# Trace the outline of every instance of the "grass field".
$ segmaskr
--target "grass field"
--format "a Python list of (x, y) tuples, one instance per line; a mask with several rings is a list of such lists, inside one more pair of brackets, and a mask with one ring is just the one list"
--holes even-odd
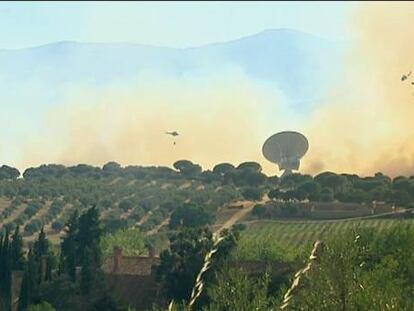
[(309, 249), (314, 241), (318, 239), (323, 240), (332, 235), (345, 233), (349, 229), (353, 227), (370, 228), (375, 228), (380, 232), (393, 226), (399, 223), (414, 225), (414, 220), (384, 219), (371, 219), (371, 220), (332, 222), (290, 222), (282, 223), (257, 222), (249, 225), (243, 232), (240, 238), (239, 244), (233, 255), (237, 258), (249, 259), (252, 260), (261, 258), (276, 259), (293, 259), (300, 255), (305, 250)]

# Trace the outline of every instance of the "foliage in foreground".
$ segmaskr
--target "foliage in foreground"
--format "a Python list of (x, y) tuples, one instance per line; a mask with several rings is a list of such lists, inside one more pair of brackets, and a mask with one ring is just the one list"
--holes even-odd
[(336, 236), (328, 240), (317, 265), (305, 278), (303, 287), (294, 298), (291, 306), (292, 310), (383, 310), (414, 310), (414, 304), (413, 296), (414, 290), (414, 255), (412, 251), (414, 244), (414, 232), (411, 228), (404, 226), (398, 226), (380, 234), (371, 229), (358, 229), (341, 236)]
[[(402, 224), (379, 233), (373, 229), (367, 228), (354, 228), (341, 235), (335, 235), (326, 239), (312, 268), (300, 279), (299, 286), (284, 310), (312, 311), (317, 310), (326, 311), (337, 310), (348, 311), (359, 310), (364, 311), (403, 310), (414, 310), (414, 254), (412, 250), (414, 246), (414, 230)], [(269, 283), (267, 277), (259, 278), (245, 275), (239, 271), (234, 271), (223, 267), (207, 289), (209, 303), (205, 305), (203, 310), (213, 311), (230, 310), (276, 310), (280, 308), (283, 296), (290, 283), (284, 283), (277, 293), (269, 287)], [(189, 307), (175, 303), (173, 310), (187, 311)]]
[(122, 247), (123, 255), (128, 256), (136, 256), (140, 255), (144, 252), (145, 248), (144, 238), (144, 234), (137, 229), (125, 229), (119, 230), (113, 233), (105, 234), (102, 238), (100, 243), (104, 259), (112, 255), (114, 246), (118, 246)]
[[(177, 302), (188, 302), (196, 282), (196, 278), (203, 266), (206, 254), (211, 251), (214, 245), (213, 234), (207, 227), (203, 228), (184, 228), (170, 238), (170, 249), (161, 253), (160, 257), (161, 261), (156, 270), (157, 278), (161, 285), (163, 297), (168, 301), (173, 300)], [(212, 258), (212, 262), (208, 271), (203, 276), (202, 280), (206, 288), (214, 279), (214, 271), (217, 271), (236, 244), (239, 235), (238, 232), (225, 231), (221, 233), (224, 238), (218, 246), (217, 251)], [(198, 307), (207, 303), (208, 298), (204, 290), (201, 295), (196, 304)]]
[(46, 302), (42, 302), (42, 303), (35, 305), (31, 305), (33, 306), (29, 307), (28, 311), (54, 311), (56, 310), (53, 306)]
[(269, 275), (265, 274), (260, 278), (256, 278), (250, 277), (239, 270), (231, 269), (226, 269), (218, 276), (216, 284), (208, 290), (208, 295), (210, 299), (210, 303), (208, 307), (204, 308), (205, 311), (219, 311), (236, 310), (240, 311), (263, 310), (269, 310), (276, 305), (276, 301), (273, 297), (269, 296), (269, 290), (270, 280)]

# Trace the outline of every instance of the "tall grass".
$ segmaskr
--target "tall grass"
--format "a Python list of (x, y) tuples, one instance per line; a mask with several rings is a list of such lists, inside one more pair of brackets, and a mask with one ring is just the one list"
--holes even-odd
[[(204, 283), (202, 278), (206, 271), (207, 272), (210, 267), (212, 260), (213, 255), (218, 251), (218, 247), (221, 241), (225, 240), (225, 236), (220, 236), (219, 232), (213, 234), (213, 245), (211, 249), (205, 256), (203, 265), (197, 276), (194, 287), (193, 287), (190, 299), (190, 301), (187, 306), (184, 306), (185, 310), (190, 311), (194, 305), (197, 299), (202, 293), (204, 287)], [(172, 299), (168, 307), (168, 311), (172, 311), (175, 310), (174, 306), (174, 302)]]
[(321, 241), (317, 240), (314, 244), (312, 251), (307, 264), (304, 268), (300, 270), (295, 274), (294, 279), (291, 286), (285, 294), (283, 298), (283, 301), (280, 310), (284, 310), (288, 307), (291, 300), (295, 291), (299, 287), (301, 278), (304, 275), (310, 270), (314, 263), (317, 258), (317, 254), (323, 244)]
[(197, 276), (195, 285), (192, 291), (192, 292), (189, 305), (188, 305), (190, 310), (199, 296), (200, 296), (204, 287), (204, 282), (202, 281), (202, 277), (204, 273), (208, 270), (211, 264), (212, 258), (212, 257), (218, 250), (218, 246), (221, 241), (225, 239), (225, 237), (223, 236), (219, 236), (219, 233), (215, 234), (213, 234), (213, 246), (211, 250), (207, 253), (204, 259), (204, 263), (198, 275)]

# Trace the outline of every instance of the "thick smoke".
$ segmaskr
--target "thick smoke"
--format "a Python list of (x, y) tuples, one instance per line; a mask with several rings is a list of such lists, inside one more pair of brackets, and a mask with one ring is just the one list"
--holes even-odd
[[(287, 109), (282, 107), (275, 92), (258, 86), (236, 70), (202, 78), (169, 79), (164, 77), (149, 81), (103, 90), (80, 89), (72, 95), (62, 107), (49, 114), (49, 130), (44, 135), (43, 141), (27, 147), (24, 166), (46, 163), (62, 163), (68, 165), (83, 163), (101, 165), (113, 159), (123, 165), (163, 165), (170, 166), (179, 159), (187, 159), (200, 164), (207, 169), (220, 162), (238, 163), (251, 160), (264, 162), (261, 153), (261, 143), (271, 131), (266, 130), (269, 124), (267, 116), (271, 110), (282, 111)], [(181, 134), (175, 138), (164, 133), (175, 130)], [(263, 163), (268, 167), (272, 167), (269, 163)], [(283, 124), (278, 125), (283, 129)]]
[(394, 176), (402, 174), (412, 175), (414, 171), (414, 85), (410, 85), (413, 78), (401, 82), (401, 76), (414, 69), (414, 43), (412, 39), (414, 35), (413, 21), (414, 7), (412, 3), (371, 3), (357, 9), (353, 23), (358, 37), (349, 54), (342, 73), (335, 77), (338, 86), (329, 95), (330, 100), (315, 113), (307, 129), (308, 135), (312, 143), (312, 148), (304, 162), (304, 169), (313, 172), (328, 170), (354, 172), (364, 175), (381, 171)]
[[(189, 159), (207, 168), (221, 162), (231, 162), (235, 164), (248, 160), (260, 161), (269, 175), (278, 172), (275, 166), (267, 162), (261, 154), (261, 145), (269, 135), (282, 130), (297, 130), (303, 132), (310, 140), (310, 150), (302, 161), (301, 171), (313, 174), (326, 170), (367, 175), (380, 171), (394, 176), (402, 174), (414, 175), (414, 85), (410, 85), (414, 79), (414, 30), (412, 19), (414, 15), (414, 5), (410, 3), (371, 3), (357, 9), (352, 23), (357, 39), (351, 46), (348, 56), (344, 61), (343, 71), (333, 77), (335, 87), (328, 89), (326, 99), (306, 120), (289, 112), (281, 96), (274, 90), (260, 86), (239, 72), (218, 72), (205, 78), (160, 79), (104, 90), (80, 89), (69, 98), (64, 106), (51, 113), (49, 129), (34, 145), (27, 145), (23, 153), (26, 157), (23, 166), (54, 162), (67, 164), (84, 163), (101, 165), (112, 159), (122, 164), (159, 165), (171, 166), (177, 159)], [(176, 130), (182, 134), (175, 139), (163, 133), (168, 130)], [(413, 69), (412, 80), (401, 81), (401, 75)]]

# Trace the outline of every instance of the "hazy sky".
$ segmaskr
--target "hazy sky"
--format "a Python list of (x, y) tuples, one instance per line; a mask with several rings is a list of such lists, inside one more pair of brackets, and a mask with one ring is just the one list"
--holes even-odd
[[(95, 54), (73, 49), (73, 44), (53, 45), (46, 48), (28, 51), (0, 51), (0, 162), (23, 168), (49, 163), (101, 165), (113, 159), (124, 165), (170, 165), (180, 158), (190, 159), (206, 168), (223, 161), (238, 163), (248, 160), (258, 160), (270, 174), (276, 173), (276, 167), (265, 160), (261, 153), (261, 145), (268, 136), (280, 130), (296, 130), (306, 134), (311, 148), (301, 163), (301, 170), (312, 174), (325, 170), (371, 174), (380, 171), (393, 175), (414, 173), (414, 135), (412, 123), (414, 112), (412, 81), (401, 82), (401, 75), (413, 69), (414, 3), (373, 2), (216, 2), (0, 2), (0, 49), (16, 49), (69, 40), (84, 42), (125, 42), (181, 48), (237, 39), (269, 29), (289, 28), (336, 40), (347, 40), (346, 44), (328, 43), (343, 48), (344, 55), (334, 60), (339, 65), (332, 78), (322, 83), (324, 93), (314, 102), (315, 109), (305, 115), (292, 110), (279, 81), (275, 84), (255, 78), (249, 70), (240, 68), (230, 60), (222, 66), (220, 62), (215, 63), (217, 55), (207, 53), (197, 59), (201, 67), (210, 69), (200, 76), (182, 75), (169, 76), (157, 68), (145, 68), (129, 80), (123, 80), (116, 62), (130, 65), (127, 53), (95, 68), (88, 60)], [(303, 51), (314, 51), (312, 42), (323, 48), (326, 41), (313, 39), (303, 43)], [(164, 130), (177, 130), (182, 134), (175, 146)], [(287, 61), (275, 69), (269, 65), (265, 70), (293, 70)], [(110, 84), (97, 83), (100, 73), (113, 78)], [(295, 88), (298, 83), (283, 71), (287, 81)], [(310, 54), (298, 52), (305, 61)], [(309, 68), (317, 68), (317, 62), (312, 61)], [(321, 72), (317, 70), (311, 74), (317, 78)], [(289, 48), (284, 56), (291, 56)]]
[(291, 28), (316, 34), (325, 37), (339, 39), (349, 38), (351, 34), (349, 26), (349, 16), (355, 3), (335, 2), (224, 2), (217, 1), (205, 2), (156, 1), (146, 2), (59, 2), (0, 2), (0, 48), (20, 48), (39, 45), (56, 41), (71, 40), (86, 42), (128, 42), (175, 47), (190, 47), (220, 41), (225, 41), (256, 33), (269, 28)]

